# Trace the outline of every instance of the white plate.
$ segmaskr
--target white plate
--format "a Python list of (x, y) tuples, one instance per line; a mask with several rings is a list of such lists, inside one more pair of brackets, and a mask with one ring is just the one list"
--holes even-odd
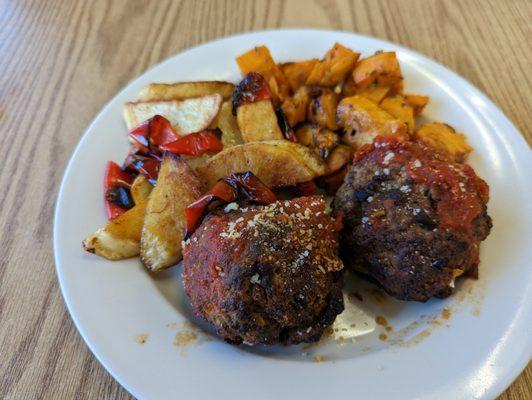
[[(507, 387), (529, 361), (532, 351), (532, 284), (531, 251), (532, 193), (529, 174), (532, 170), (532, 159), (530, 149), (517, 130), (492, 102), (470, 84), (432, 60), (392, 43), (350, 33), (310, 30), (285, 30), (243, 34), (208, 43), (174, 56), (134, 80), (101, 111), (81, 139), (68, 165), (58, 197), (54, 226), (54, 245), (58, 276), (67, 306), (78, 329), (95, 356), (120, 383), (135, 396), (146, 399), (193, 398), (247, 399), (290, 398), (315, 399), (347, 397), (351, 398), (438, 399), (493, 398)], [(466, 133), (475, 150), (470, 162), (491, 187), (489, 211), (494, 221), (494, 229), (482, 246), (479, 282), (461, 281), (457, 295), (445, 300), (432, 300), (425, 304), (399, 302), (387, 298), (381, 301), (371, 293), (371, 285), (350, 276), (348, 292), (356, 289), (363, 297), (363, 302), (346, 295), (347, 309), (338, 319), (332, 337), (311, 348), (251, 348), (231, 346), (185, 321), (194, 321), (181, 290), (178, 267), (152, 279), (135, 259), (113, 263), (82, 252), (80, 242), (87, 235), (105, 223), (102, 195), (102, 179), (106, 160), (122, 161), (127, 151), (126, 130), (120, 109), (125, 101), (133, 100), (142, 87), (151, 82), (222, 79), (238, 80), (239, 73), (233, 58), (258, 44), (266, 44), (277, 61), (300, 60), (320, 56), (336, 41), (368, 55), (379, 49), (397, 50), (405, 77), (405, 91), (430, 95), (431, 101), (424, 114), (430, 118), (447, 122)], [(173, 343), (176, 332), (185, 329), (196, 331), (199, 338), (186, 347), (176, 347)], [(374, 323), (377, 315), (384, 315), (394, 329), (390, 333)], [(143, 332), (148, 335), (146, 343), (141, 345), (134, 338)], [(448, 320), (440, 315), (445, 307), (452, 313)], [(378, 340), (380, 333), (387, 333), (388, 341)], [(323, 362), (315, 363), (314, 356), (324, 356)]]

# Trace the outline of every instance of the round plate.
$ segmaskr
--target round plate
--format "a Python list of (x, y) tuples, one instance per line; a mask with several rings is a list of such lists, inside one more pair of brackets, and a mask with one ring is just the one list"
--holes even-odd
[[(469, 83), (430, 59), (392, 43), (349, 33), (312, 30), (283, 30), (243, 34), (204, 44), (174, 56), (134, 80), (101, 111), (81, 139), (67, 167), (57, 201), (54, 226), (54, 246), (58, 277), (66, 304), (79, 331), (94, 354), (110, 373), (136, 397), (150, 399), (177, 397), (194, 398), (268, 399), (278, 397), (313, 399), (337, 398), (341, 395), (353, 398), (447, 399), (450, 392), (455, 399), (493, 398), (507, 387), (529, 361), (532, 351), (530, 336), (532, 301), (531, 237), (532, 195), (529, 175), (532, 170), (532, 157), (528, 146), (516, 129), (494, 104)], [(123, 103), (135, 99), (140, 89), (149, 83), (194, 80), (238, 80), (240, 75), (234, 60), (236, 56), (260, 44), (268, 45), (276, 61), (302, 60), (322, 55), (337, 41), (367, 56), (380, 49), (397, 51), (405, 78), (405, 92), (430, 95), (430, 102), (424, 114), (427, 118), (447, 122), (466, 134), (475, 151), (469, 161), (491, 187), (489, 210), (494, 222), (493, 232), (482, 245), (479, 281), (459, 281), (456, 295), (444, 300), (432, 300), (424, 304), (395, 301), (356, 276), (348, 276), (345, 293), (346, 311), (339, 316), (333, 328), (320, 343), (312, 346), (260, 347), (232, 346), (216, 338), (210, 329), (194, 319), (182, 293), (178, 267), (154, 277), (148, 275), (136, 258), (114, 263), (82, 252), (80, 244), (83, 238), (106, 223), (102, 201), (102, 179), (106, 160), (122, 161), (127, 152), (126, 130), (121, 111)]]

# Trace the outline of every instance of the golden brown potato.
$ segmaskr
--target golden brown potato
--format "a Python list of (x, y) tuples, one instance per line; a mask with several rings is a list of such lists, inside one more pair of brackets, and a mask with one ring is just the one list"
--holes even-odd
[(160, 115), (168, 119), (178, 134), (182, 135), (207, 129), (211, 123), (217, 116), (222, 103), (222, 97), (219, 93), (206, 96), (182, 100), (159, 101), (153, 102), (138, 102), (126, 103), (124, 106), (124, 116), (129, 131), (133, 128), (156, 115)]
[(407, 104), (408, 104), (412, 107), (414, 112), (414, 116), (417, 116), (421, 114), (426, 105), (427, 105), (429, 101), (429, 97), (428, 96), (416, 95), (406, 94), (405, 97)]
[(315, 58), (310, 60), (297, 62), (292, 62), (281, 64), (280, 67), (284, 74), (293, 92), (296, 92), (301, 86), (305, 85), (306, 82), (315, 65), (318, 63), (318, 59)]
[(403, 96), (399, 95), (394, 95), (396, 96), (386, 98), (380, 103), (380, 107), (397, 119), (405, 124), (409, 133), (412, 133), (414, 129), (414, 111), (412, 107), (408, 104)]
[(236, 172), (251, 171), (268, 186), (291, 186), (303, 182), (309, 181), (325, 173), (325, 167), (322, 161), (310, 150), (305, 146), (285, 140), (270, 140), (272, 141), (253, 142), (225, 149), (211, 158), (202, 166), (198, 168), (198, 173), (203, 179), (207, 187), (213, 186), (219, 179)]
[(267, 99), (241, 105), (237, 109), (237, 121), (243, 141), (247, 142), (283, 139), (284, 136), (280, 129), (275, 111), (272, 104), (271, 100)]
[(198, 97), (214, 94), (220, 94), (224, 100), (230, 100), (233, 92), (234, 86), (232, 83), (220, 81), (198, 81), (196, 82), (180, 82), (168, 84), (164, 83), (153, 83), (142, 89), (139, 95), (139, 100), (144, 102), (153, 101), (181, 100), (189, 98)]
[(145, 199), (147, 199), (153, 188), (153, 186), (144, 175), (138, 175), (133, 182), (130, 189), (131, 195), (134, 202), (136, 204)]
[(243, 75), (245, 75), (251, 72), (256, 72), (262, 75), (268, 83), (276, 101), (280, 101), (281, 103), (289, 96), (289, 84), (280, 67), (276, 64), (271, 55), (269, 49), (265, 46), (258, 46), (236, 58), (236, 61)]
[(216, 121), (215, 127), (219, 127), (222, 132), (222, 138), (221, 138), (224, 148), (230, 147), (244, 143), (235, 117), (232, 112), (232, 101), (225, 101), (222, 106)]
[(177, 263), (181, 257), (181, 243), (185, 226), (185, 208), (202, 194), (203, 187), (201, 182), (195, 174), (179, 156), (166, 152), (162, 162), (156, 186), (153, 190), (148, 200), (141, 238), (140, 253), (142, 263), (152, 272), (169, 267)]
[(85, 239), (82, 244), (85, 251), (92, 253), (110, 260), (118, 260), (133, 257), (139, 255), (139, 246), (142, 228), (146, 211), (147, 198), (139, 198), (134, 207), (109, 222), (105, 227), (100, 229)]
[(353, 68), (358, 60), (359, 54), (345, 47), (338, 43), (335, 43), (333, 47), (327, 52), (323, 60), (322, 60), (314, 66), (306, 82), (307, 85), (316, 85), (328, 87), (332, 87), (342, 82), (347, 75)]
[(307, 112), (307, 118), (310, 122), (314, 122), (330, 130), (334, 130), (338, 129), (338, 125), (336, 121), (336, 112), (338, 104), (338, 95), (331, 91), (324, 91), (323, 93), (309, 102)]
[(347, 132), (343, 137), (343, 141), (356, 149), (365, 144), (372, 143), (374, 138), (379, 135), (385, 136), (406, 133), (404, 124), (390, 115), (376, 104), (366, 98), (358, 96), (343, 98), (339, 105), (337, 111), (337, 119), (341, 127)]
[(438, 152), (448, 156), (452, 161), (459, 162), (463, 162), (466, 158), (468, 154), (472, 151), (472, 147), (468, 144), (465, 136), (461, 133), (457, 132), (449, 125), (437, 122), (433, 122), (424, 125), (417, 130), (414, 135), (415, 139), (424, 143)]
[(354, 69), (353, 74), (354, 83), (359, 91), (373, 84), (377, 86), (387, 86), (391, 88), (391, 94), (400, 92), (402, 88), (402, 75), (399, 63), (395, 52), (381, 52), (371, 56), (360, 60)]

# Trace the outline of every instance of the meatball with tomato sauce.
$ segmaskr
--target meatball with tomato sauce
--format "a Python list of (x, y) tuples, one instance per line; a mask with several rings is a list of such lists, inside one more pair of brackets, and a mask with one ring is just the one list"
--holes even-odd
[(263, 344), (292, 344), (317, 341), (325, 330), (343, 310), (342, 284), (341, 273), (343, 265), (338, 256), (339, 225), (325, 211), (325, 201), (321, 196), (299, 197), (289, 201), (278, 201), (265, 206), (242, 203), (231, 203), (208, 214), (202, 223), (185, 243), (183, 253), (183, 280), (185, 291), (196, 314), (215, 326), (218, 334), (230, 343)]
[(336, 195), (333, 205), (335, 213), (343, 215), (344, 226), (341, 235), (340, 253), (345, 265), (368, 276), (392, 296), (402, 300), (425, 301), (434, 296), (444, 298), (453, 292), (456, 277), (466, 274), (475, 274), (479, 259), (479, 243), (489, 235), (492, 224), (487, 212), (488, 186), (468, 165), (449, 161), (422, 144), (409, 142), (398, 138), (377, 138), (374, 144), (365, 146), (358, 151), (342, 185)]

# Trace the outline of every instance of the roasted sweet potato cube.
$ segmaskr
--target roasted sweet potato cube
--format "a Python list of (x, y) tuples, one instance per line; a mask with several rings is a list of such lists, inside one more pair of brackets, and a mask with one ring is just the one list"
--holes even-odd
[(346, 143), (356, 149), (365, 144), (372, 143), (376, 136), (384, 136), (406, 134), (405, 125), (378, 106), (377, 104), (366, 98), (358, 96), (352, 96), (343, 99), (338, 105), (337, 114), (337, 120), (339, 124), (346, 132), (342, 139)]
[(413, 108), (414, 116), (416, 116), (420, 115), (425, 107), (428, 103), (429, 102), (429, 98), (428, 96), (418, 95), (406, 94), (405, 97), (407, 104), (408, 104)]
[(315, 58), (310, 60), (298, 62), (292, 62), (281, 64), (280, 67), (285, 76), (292, 91), (295, 92), (302, 86), (305, 84), (310, 74), (315, 66), (318, 62), (318, 59)]
[(425, 144), (438, 152), (447, 156), (453, 161), (458, 162), (463, 162), (466, 158), (468, 154), (472, 151), (472, 147), (468, 144), (465, 135), (456, 131), (456, 130), (449, 125), (438, 122), (434, 122), (423, 125), (414, 135), (415, 139)]
[(348, 73), (351, 72), (359, 57), (359, 54), (345, 47), (338, 43), (335, 43), (333, 47), (327, 52), (323, 60), (321, 60), (315, 65), (306, 82), (307, 85), (316, 85), (328, 87), (332, 87), (335, 86), (344, 80)]
[(308, 87), (302, 85), (295, 93), (293, 97), (290, 97), (285, 100), (282, 105), (282, 109), (288, 121), (290, 126), (292, 127), (306, 119), (307, 108), (310, 101), (310, 96), (309, 92)]
[(319, 125), (331, 130), (335, 130), (338, 129), (338, 125), (336, 121), (336, 112), (338, 104), (338, 95), (331, 91), (326, 91), (308, 103), (307, 118), (310, 122), (315, 122)]
[(412, 107), (408, 104), (403, 96), (399, 95), (394, 95), (396, 96), (386, 98), (380, 103), (380, 107), (397, 119), (405, 124), (409, 133), (412, 133), (414, 129), (414, 112)]
[(373, 85), (366, 88), (356, 92), (357, 95), (368, 98), (370, 100), (378, 104), (382, 102), (389, 93), (391, 88), (388, 86), (373, 86)]
[(399, 63), (395, 52), (381, 52), (371, 56), (360, 60), (353, 70), (353, 79), (356, 86), (359, 90), (366, 88), (373, 84), (377, 86), (389, 86), (393, 94), (401, 91), (402, 87), (402, 75)]
[(243, 75), (245, 75), (251, 72), (258, 72), (266, 79), (275, 98), (282, 103), (289, 95), (289, 84), (280, 67), (276, 64), (271, 55), (269, 49), (265, 46), (258, 46), (237, 57), (236, 61)]

